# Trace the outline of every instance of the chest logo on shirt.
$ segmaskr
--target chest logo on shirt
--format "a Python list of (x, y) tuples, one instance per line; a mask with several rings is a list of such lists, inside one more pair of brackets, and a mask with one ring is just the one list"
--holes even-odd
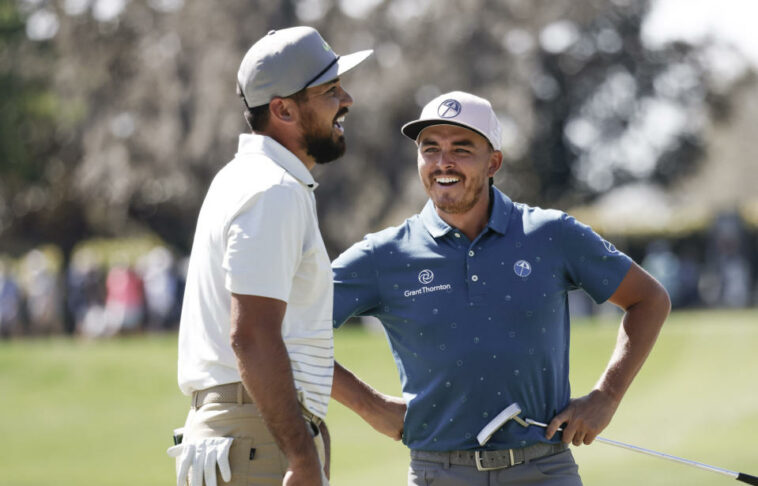
[(424, 269), (419, 272), (417, 277), (419, 282), (422, 284), (422, 287), (415, 289), (408, 289), (403, 291), (403, 295), (406, 297), (413, 297), (445, 290), (446, 291), (452, 291), (452, 285), (448, 283), (428, 286), (434, 279), (434, 273), (428, 269)]
[(428, 269), (425, 269), (420, 272), (419, 271), (418, 278), (419, 282), (424, 285), (428, 284), (432, 282), (434, 278), (434, 275), (432, 271)]
[(522, 259), (523, 260), (519, 260), (515, 263), (513, 268), (516, 275), (520, 277), (526, 277), (530, 275), (532, 270), (531, 264), (527, 261)]

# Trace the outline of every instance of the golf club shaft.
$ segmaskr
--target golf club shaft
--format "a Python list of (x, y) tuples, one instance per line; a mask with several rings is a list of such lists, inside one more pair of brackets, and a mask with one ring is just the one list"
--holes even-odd
[[(741, 473), (701, 463), (640, 447), (600, 437), (595, 437), (597, 441), (607, 444), (637, 452), (677, 462), (728, 476), (750, 484), (758, 484), (755, 477)], [(526, 419), (527, 423), (538, 426), (543, 428), (547, 428), (547, 424), (530, 419)], [(557, 430), (562, 432), (562, 427)]]
[(659, 452), (636, 446), (601, 437), (595, 437), (597, 441), (607, 444), (645, 454), (666, 459), (710, 471), (726, 475), (736, 479), (739, 473), (737, 472), (698, 462)]

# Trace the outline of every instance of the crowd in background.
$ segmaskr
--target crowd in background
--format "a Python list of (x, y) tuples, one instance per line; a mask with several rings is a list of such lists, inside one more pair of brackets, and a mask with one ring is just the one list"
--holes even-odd
[[(178, 326), (186, 272), (187, 256), (178, 254), (163, 246), (155, 246), (137, 258), (116, 254), (105, 263), (95, 252), (86, 249), (75, 252), (66, 272), (57, 269), (53, 258), (38, 248), (13, 261), (0, 259), (0, 335), (4, 338), (23, 335), (77, 334), (88, 337), (104, 337), (133, 332), (173, 330)], [(666, 287), (674, 308), (744, 308), (758, 305), (758, 260), (756, 235), (748, 232), (738, 217), (722, 217), (705, 233), (684, 238), (652, 239), (620, 246)], [(581, 292), (572, 292), (570, 299), (571, 313), (576, 316), (590, 315), (602, 310)]]
[(153, 331), (170, 330), (178, 325), (185, 279), (186, 257), (177, 258), (175, 254), (163, 246), (157, 246), (132, 263), (125, 257), (118, 258), (106, 267), (90, 250), (75, 253), (65, 275), (55, 269), (55, 265), (45, 253), (36, 249), (24, 256), (12, 272), (8, 263), (0, 264), (0, 335), (7, 337), (15, 335), (45, 335), (70, 332), (89, 337), (103, 337), (146, 330)]
[(758, 286), (754, 280), (754, 270), (756, 266), (756, 254), (748, 235), (739, 218), (734, 215), (724, 215), (716, 220), (705, 240), (700, 244), (704, 246), (702, 253), (695, 242), (684, 240), (676, 249), (666, 240), (653, 240), (647, 246), (645, 257), (641, 261), (642, 266), (662, 283), (669, 293), (674, 307), (714, 307), (741, 308), (758, 304)]
[[(628, 248), (618, 245), (637, 261), (665, 287), (669, 294), (674, 309), (698, 308), (741, 308), (758, 306), (758, 235), (748, 229), (737, 214), (727, 213), (718, 217), (706, 231), (677, 238), (651, 238), (629, 243)], [(583, 293), (575, 292), (569, 297), (572, 315), (589, 315), (602, 310)]]

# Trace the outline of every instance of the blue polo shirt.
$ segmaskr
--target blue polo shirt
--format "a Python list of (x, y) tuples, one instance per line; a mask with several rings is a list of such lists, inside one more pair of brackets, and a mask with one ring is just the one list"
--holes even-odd
[[(403, 442), (411, 449), (441, 451), (479, 449), (477, 433), (505, 407), (517, 401), (523, 409), (522, 416), (548, 423), (569, 402), (569, 316), (567, 291), (583, 288), (598, 304), (610, 298), (630, 268), (632, 261), (584, 224), (557, 210), (545, 210), (515, 203), (494, 187), (491, 216), (487, 226), (473, 242), (438, 216), (431, 200), (422, 211), (399, 226), (368, 235), (339, 256), (332, 264), (334, 275), (334, 324), (336, 328), (352, 316), (375, 316), (382, 321), (397, 365), (408, 410), (405, 418)], [(524, 428), (512, 421), (493, 435), (484, 449), (515, 448), (545, 441), (543, 428)]]

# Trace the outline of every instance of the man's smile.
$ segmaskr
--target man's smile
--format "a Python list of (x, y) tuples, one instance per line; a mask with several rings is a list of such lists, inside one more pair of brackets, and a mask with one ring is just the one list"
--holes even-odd
[(461, 176), (457, 175), (438, 175), (433, 177), (433, 181), (440, 185), (448, 187), (453, 185), (461, 181)]
[(347, 112), (348, 110), (344, 109), (339, 111), (333, 122), (334, 129), (335, 128), (340, 136), (344, 134), (344, 126), (343, 126)]
[(344, 118), (344, 115), (334, 120), (333, 126), (334, 124), (334, 126), (340, 134), (344, 134), (344, 129), (343, 125), (345, 117)]

